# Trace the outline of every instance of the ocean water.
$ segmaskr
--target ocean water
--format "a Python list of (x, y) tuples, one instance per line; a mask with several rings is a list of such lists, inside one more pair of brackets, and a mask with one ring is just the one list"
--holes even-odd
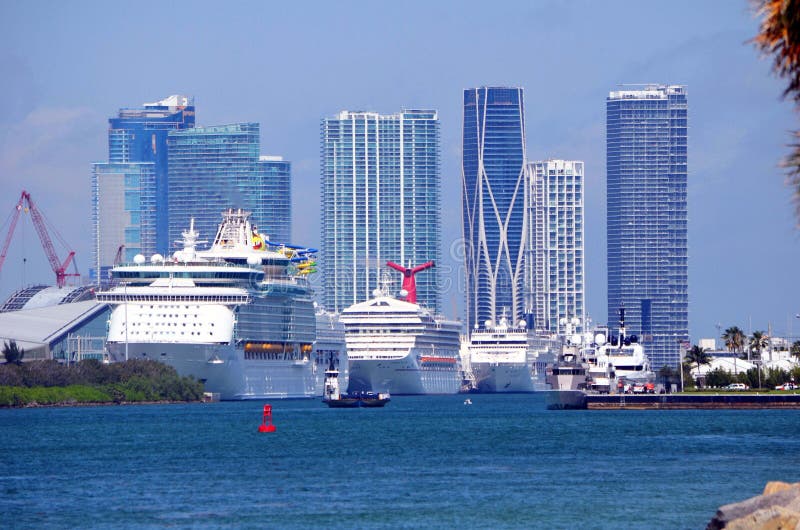
[(276, 433), (257, 433), (264, 402), (0, 410), (0, 528), (594, 528), (703, 528), (719, 506), (759, 494), (768, 480), (800, 481), (800, 411), (546, 411), (542, 395), (471, 395), (472, 406), (463, 404), (465, 396), (395, 397), (384, 409), (329, 409), (318, 400), (271, 400)]

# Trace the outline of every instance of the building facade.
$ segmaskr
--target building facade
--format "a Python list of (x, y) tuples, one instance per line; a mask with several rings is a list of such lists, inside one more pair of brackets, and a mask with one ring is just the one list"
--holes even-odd
[(181, 232), (188, 229), (192, 217), (202, 240), (209, 241), (214, 238), (224, 210), (231, 208), (240, 208), (252, 213), (251, 220), (261, 234), (268, 236), (271, 241), (284, 243), (289, 241), (291, 233), (291, 186), (290, 163), (276, 157), (260, 157), (260, 128), (258, 123), (238, 123), (228, 125), (201, 127), (171, 132), (168, 137), (168, 180), (169, 240), (173, 243), (181, 239)]
[[(405, 110), (396, 114), (384, 115), (372, 112), (341, 112), (337, 116), (323, 119), (321, 125), (321, 264), (323, 280), (322, 301), (328, 310), (338, 312), (350, 305), (368, 300), (387, 272), (386, 261), (393, 261), (408, 267), (440, 259), (441, 229), (440, 127), (437, 112), (430, 110)], [(417, 302), (440, 312), (439, 272), (434, 268), (419, 274), (416, 279)], [(400, 290), (400, 278), (392, 271), (390, 276), (395, 293)]]
[(469, 327), (484, 326), (487, 321), (496, 322), (504, 313), (515, 322), (524, 317), (524, 251), (527, 229), (525, 199), (525, 134), (523, 92), (521, 88), (497, 87), (482, 87), (464, 90), (462, 182), (463, 235), (465, 244), (466, 292), (466, 314)]
[(93, 267), (89, 270), (92, 281), (98, 285), (104, 282), (120, 247), (124, 246), (121, 258), (126, 259), (138, 253), (149, 255), (158, 252), (165, 252), (168, 247), (167, 228), (167, 136), (170, 131), (194, 126), (195, 112), (192, 98), (188, 96), (174, 95), (160, 101), (144, 104), (140, 107), (119, 109), (117, 116), (109, 119), (108, 142), (108, 162), (92, 164)]
[(109, 272), (117, 259), (123, 262), (130, 262), (136, 254), (150, 256), (156, 252), (156, 186), (155, 163), (93, 163), (92, 182), (93, 265), (90, 274), (92, 283), (104, 287), (110, 276)]
[(685, 85), (648, 85), (610, 92), (607, 101), (607, 208), (608, 322), (610, 327), (617, 326), (620, 307), (625, 307), (627, 333), (638, 334), (655, 370), (667, 365), (677, 368), (680, 361), (680, 343), (688, 341), (687, 126), (687, 94)]
[(566, 324), (576, 318), (577, 326), (571, 325), (570, 330), (580, 333), (584, 331), (585, 311), (584, 280), (584, 165), (582, 161), (551, 160), (530, 162), (527, 167), (528, 243), (526, 251), (526, 313), (534, 315), (534, 325), (536, 329), (564, 334), (567, 329)]
[(174, 95), (153, 103), (145, 103), (141, 107), (120, 109), (117, 116), (109, 119), (108, 147), (109, 151), (108, 162), (112, 164), (152, 162), (154, 164), (156, 192), (155, 215), (155, 249), (162, 254), (169, 249), (168, 229), (167, 186), (168, 170), (167, 140), (168, 132), (195, 127), (195, 109), (192, 96)]

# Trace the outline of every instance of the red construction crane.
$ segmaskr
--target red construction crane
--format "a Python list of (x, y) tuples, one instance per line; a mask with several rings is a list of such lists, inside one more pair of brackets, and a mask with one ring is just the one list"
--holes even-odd
[[(30, 213), (35, 228), (51, 266), (56, 275), (56, 282), (58, 287), (64, 287), (67, 276), (76, 277), (80, 276), (73, 260), (75, 252), (70, 250), (68, 255), (64, 262), (60, 263), (46, 226), (44, 217), (35, 205), (27, 191), (23, 190), (13, 213), (11, 223), (0, 253), (0, 271), (1, 271), (20, 215), (23, 211)], [(65, 247), (69, 247), (60, 236), (57, 231), (54, 231), (59, 240)], [(75, 273), (65, 273), (71, 262)]]
[(434, 262), (430, 261), (412, 268), (407, 268), (390, 261), (387, 261), (387, 266), (403, 273), (403, 278), (402, 289), (407, 291), (406, 300), (411, 303), (416, 303), (416, 291), (415, 274), (426, 269), (436, 266)]

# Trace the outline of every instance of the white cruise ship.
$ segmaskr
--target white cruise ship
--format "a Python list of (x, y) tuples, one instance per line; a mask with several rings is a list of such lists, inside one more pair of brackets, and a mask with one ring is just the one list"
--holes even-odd
[(197, 251), (198, 235), (192, 226), (183, 233), (183, 248), (167, 258), (155, 254), (148, 264), (142, 255), (135, 256), (134, 263), (117, 266), (112, 271), (115, 287), (97, 294), (98, 301), (114, 305), (108, 325), (107, 350), (115, 361), (137, 358), (155, 359), (175, 367), (179, 374), (192, 376), (204, 383), (206, 392), (218, 393), (223, 400), (312, 397), (320, 395), (325, 368), (312, 359), (316, 322), (311, 290), (306, 277), (313, 269), (312, 249), (273, 245), (249, 223), (250, 212), (232, 209), (223, 213), (223, 220), (209, 250)]
[(473, 330), (470, 337), (468, 349), (470, 358), (470, 364), (477, 392), (490, 393), (535, 392), (548, 390), (547, 367), (553, 364), (559, 344), (558, 339), (545, 335), (539, 335), (527, 329), (523, 320), (517, 327), (510, 327), (507, 319), (504, 315), (496, 326), (487, 321), (485, 327)]
[(388, 289), (385, 284), (383, 290), (376, 290), (374, 299), (355, 304), (342, 311), (340, 318), (345, 327), (345, 335), (349, 365), (349, 392), (366, 391), (396, 395), (429, 394), (454, 394), (460, 391), (462, 377), (459, 356), (461, 322), (445, 320), (417, 304), (393, 298), (388, 293)]

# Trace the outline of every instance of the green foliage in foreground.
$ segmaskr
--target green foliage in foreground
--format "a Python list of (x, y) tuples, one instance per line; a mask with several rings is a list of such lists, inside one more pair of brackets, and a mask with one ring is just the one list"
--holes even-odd
[(70, 366), (62, 365), (54, 361), (39, 361), (14, 365), (0, 365), (0, 406), (23, 406), (33, 404), (47, 405), (64, 404), (137, 402), (154, 401), (199, 401), (203, 392), (203, 384), (189, 377), (179, 377), (175, 369), (157, 361), (134, 360), (106, 365), (94, 360), (87, 360)]

